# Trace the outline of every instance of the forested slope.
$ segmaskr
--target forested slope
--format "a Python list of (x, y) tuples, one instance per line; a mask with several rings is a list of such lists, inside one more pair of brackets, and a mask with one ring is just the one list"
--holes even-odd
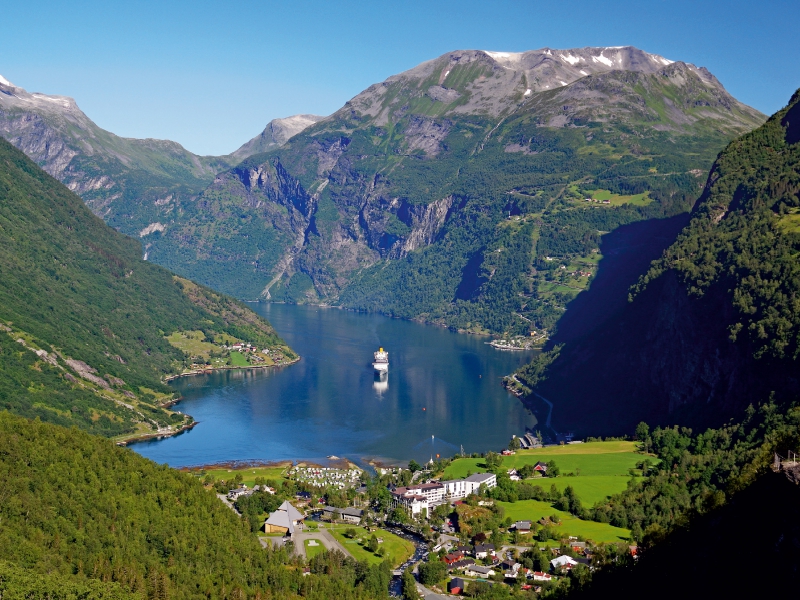
[(718, 157), (690, 222), (673, 245), (649, 269), (632, 289), (630, 303), (606, 324), (584, 338), (571, 340), (516, 374), (528, 390), (532, 388), (556, 404), (553, 415), (555, 429), (600, 432), (629, 432), (639, 420), (662, 424), (676, 422), (700, 426), (716, 424), (740, 413), (748, 404), (765, 400), (772, 394), (780, 402), (792, 400), (799, 394), (798, 361), (800, 357), (800, 172), (800, 94), (795, 94), (787, 107), (771, 117), (765, 125), (731, 143)]
[(97, 433), (112, 435), (183, 423), (184, 419), (156, 406), (171, 397), (171, 391), (162, 381), (163, 376), (181, 371), (189, 357), (169, 344), (165, 336), (181, 330), (202, 331), (207, 336), (224, 333), (264, 346), (283, 347), (282, 341), (267, 322), (236, 301), (176, 278), (163, 268), (142, 260), (140, 243), (118, 233), (94, 216), (79, 198), (47, 174), (5, 140), (0, 140), (0, 349), (5, 359), (0, 364), (0, 408), (68, 425), (73, 424)]
[(357, 566), (350, 561), (319, 561), (315, 574), (303, 577), (301, 565), (291, 561), (285, 551), (264, 550), (246, 522), (221, 502), (194, 477), (154, 463), (98, 437), (0, 412), (0, 593), (5, 598), (203, 598), (339, 598), (349, 600), (386, 597), (389, 575), (387, 566)]

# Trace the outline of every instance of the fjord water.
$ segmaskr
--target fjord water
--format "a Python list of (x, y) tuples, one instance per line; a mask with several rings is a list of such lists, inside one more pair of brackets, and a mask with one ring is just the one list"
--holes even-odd
[[(194, 429), (174, 437), (134, 444), (132, 448), (150, 459), (176, 467), (235, 461), (308, 460), (322, 462), (330, 455), (361, 461), (372, 459), (393, 463), (415, 459), (420, 462), (438, 454), (449, 457), (464, 448), (467, 453), (505, 448), (512, 434), (518, 435), (535, 426), (537, 419), (501, 386), (501, 379), (532, 358), (532, 352), (499, 351), (487, 345), (487, 337), (459, 334), (440, 328), (379, 316), (315, 307), (260, 303), (252, 308), (268, 319), (283, 338), (303, 359), (290, 367), (222, 372), (178, 379), (172, 383), (183, 399), (175, 408), (192, 415), (199, 423)], [(376, 381), (371, 365), (373, 352), (382, 347), (389, 351), (390, 365), (387, 381)]]

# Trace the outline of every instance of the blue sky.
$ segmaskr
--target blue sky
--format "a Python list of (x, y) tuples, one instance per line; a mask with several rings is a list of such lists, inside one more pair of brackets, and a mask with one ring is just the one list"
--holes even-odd
[(0, 18), (0, 75), (31, 91), (72, 96), (95, 123), (122, 136), (172, 139), (200, 154), (226, 154), (260, 132), (270, 119), (298, 113), (330, 114), (365, 87), (449, 51), (464, 48), (517, 51), (541, 48), (634, 45), (647, 51), (709, 68), (736, 98), (768, 114), (783, 106), (800, 83), (800, 50), (796, 42), (800, 25), (800, 2), (771, 0), (751, 1), (617, 0), (594, 1), (492, 0), (369, 2), (296, 0), (290, 1), (179, 1), (75, 2), (29, 0), (4, 4)]

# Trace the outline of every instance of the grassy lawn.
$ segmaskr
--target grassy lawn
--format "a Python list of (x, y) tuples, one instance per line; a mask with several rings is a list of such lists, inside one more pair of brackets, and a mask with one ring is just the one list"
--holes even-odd
[(519, 454), (505, 457), (503, 468), (519, 468), (527, 464), (534, 464), (538, 461), (546, 462), (555, 461), (560, 470), (561, 478), (568, 473), (573, 473), (578, 476), (618, 475), (627, 477), (629, 469), (634, 468), (636, 464), (647, 457), (640, 454), (624, 452), (624, 453), (590, 454), (565, 454), (561, 455), (545, 454)]
[(555, 527), (561, 533), (566, 537), (570, 535), (583, 537), (598, 542), (618, 542), (627, 540), (631, 531), (606, 524), (581, 520), (566, 512), (556, 510), (550, 503), (530, 500), (513, 503), (499, 502), (497, 503), (505, 509), (505, 515), (513, 520), (530, 520), (537, 521), (542, 518), (557, 514), (561, 520), (561, 524)]
[(357, 532), (356, 540), (344, 537), (344, 531), (353, 526), (341, 525), (327, 527), (334, 537), (358, 560), (365, 560), (371, 564), (379, 564), (388, 558), (393, 566), (398, 566), (411, 556), (414, 551), (414, 546), (411, 542), (384, 530), (379, 529), (374, 532), (375, 536), (385, 541), (379, 546), (384, 548), (386, 552), (385, 557), (379, 557), (373, 553), (368, 551), (356, 541), (359, 537), (367, 541), (372, 534), (362, 527), (353, 527)]
[(202, 356), (208, 360), (210, 352), (217, 349), (217, 345), (203, 341), (206, 335), (201, 331), (180, 331), (174, 333), (167, 337), (168, 342), (173, 346), (183, 351), (192, 356)]
[(247, 359), (242, 353), (234, 351), (230, 353), (230, 364), (235, 367), (245, 367), (250, 365)]
[(636, 442), (630, 441), (603, 441), (601, 442), (592, 442), (577, 444), (554, 445), (542, 448), (527, 450), (518, 450), (517, 455), (535, 454), (540, 455), (544, 454), (551, 455), (582, 454), (601, 454), (631, 452), (635, 452), (636, 448)]
[[(265, 467), (254, 467), (235, 469), (218, 468), (205, 470), (206, 474), (211, 474), (215, 479), (229, 480), (234, 478), (238, 474), (242, 475), (244, 484), (250, 487), (254, 486), (256, 477), (261, 477), (271, 480), (281, 480), (284, 476), (284, 472), (291, 467), (291, 462), (284, 465)], [(200, 471), (192, 470), (193, 474)]]
[(319, 540), (307, 539), (304, 542), (306, 556), (308, 560), (321, 553), (326, 549)]
[(571, 486), (586, 508), (591, 507), (603, 500), (626, 489), (629, 478), (618, 475), (601, 475), (599, 476), (561, 477), (549, 479), (545, 478), (534, 480), (528, 480), (528, 483), (533, 483), (549, 490), (551, 485), (555, 485), (559, 491), (563, 491), (566, 487)]
[(609, 200), (612, 205), (617, 205), (630, 204), (643, 206), (651, 203), (653, 201), (649, 196), (649, 192), (633, 195), (623, 195), (615, 194), (607, 190), (589, 190), (590, 196), (592, 199), (602, 201)]
[[(528, 450), (520, 450), (514, 455), (504, 457), (502, 465), (505, 469), (514, 468), (518, 469), (527, 464), (534, 464), (539, 461), (546, 462), (555, 460), (561, 472), (561, 476), (554, 478), (542, 478), (538, 477), (526, 480), (529, 484), (538, 485), (548, 491), (553, 484), (561, 491), (568, 486), (572, 487), (585, 506), (590, 507), (610, 496), (625, 490), (630, 477), (629, 470), (646, 457), (634, 452), (636, 443), (628, 441), (611, 441), (564, 445)], [(457, 479), (466, 477), (468, 472), (477, 473), (487, 471), (483, 458), (465, 458), (455, 460), (444, 472), (442, 479)], [(565, 476), (573, 472), (576, 476)]]

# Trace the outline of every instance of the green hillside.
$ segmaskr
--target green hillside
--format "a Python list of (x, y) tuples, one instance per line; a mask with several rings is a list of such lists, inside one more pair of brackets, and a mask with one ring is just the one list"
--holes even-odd
[(237, 302), (174, 276), (163, 268), (141, 260), (141, 244), (112, 230), (90, 212), (80, 199), (4, 140), (0, 140), (0, 351), (5, 359), (0, 364), (0, 408), (107, 435), (146, 433), (160, 427), (181, 427), (187, 418), (163, 409), (159, 405), (171, 399), (172, 392), (162, 381), (164, 376), (180, 372), (192, 359), (165, 338), (176, 331), (201, 331), (208, 338), (223, 334), (274, 349), (288, 358), (295, 358), (268, 323)]
[[(761, 124), (763, 116), (733, 99), (708, 72), (681, 62), (648, 70), (614, 70), (566, 77), (552, 89), (478, 51), (458, 51), (436, 59), (365, 90), (334, 115), (306, 129), (277, 150), (251, 157), (218, 178), (197, 200), (182, 202), (166, 230), (146, 236), (151, 259), (212, 287), (242, 298), (265, 298), (295, 303), (320, 302), (433, 322), (468, 331), (528, 334), (531, 330), (552, 332), (568, 304), (596, 278), (605, 234), (635, 222), (651, 223), (651, 240), (659, 240), (644, 256), (651, 261), (674, 239), (675, 228), (669, 218), (689, 211), (716, 154), (733, 138)], [(618, 251), (639, 256), (641, 248), (624, 244)], [(543, 66), (551, 56), (538, 54)], [(636, 48), (619, 51), (638, 56)]]
[(771, 117), (764, 126), (734, 141), (719, 155), (688, 226), (631, 290), (630, 303), (589, 336), (568, 340), (515, 375), (523, 392), (533, 388), (554, 403), (553, 427), (596, 433), (630, 432), (639, 420), (662, 424), (678, 422), (697, 427), (717, 425), (741, 413), (751, 403), (764, 401), (772, 395), (778, 402), (791, 402), (800, 395), (800, 380), (796, 377), (800, 355), (800, 261), (800, 237), (792, 226), (800, 206), (800, 94), (795, 93), (788, 106)]
[(389, 575), (384, 567), (358, 567), (351, 561), (322, 560), (314, 564), (312, 575), (304, 577), (301, 568), (283, 551), (264, 550), (250, 527), (193, 476), (161, 466), (101, 438), (0, 412), (0, 564), (0, 592), (3, 598), (112, 598), (296, 598), (305, 597), (349, 600), (386, 597)]

